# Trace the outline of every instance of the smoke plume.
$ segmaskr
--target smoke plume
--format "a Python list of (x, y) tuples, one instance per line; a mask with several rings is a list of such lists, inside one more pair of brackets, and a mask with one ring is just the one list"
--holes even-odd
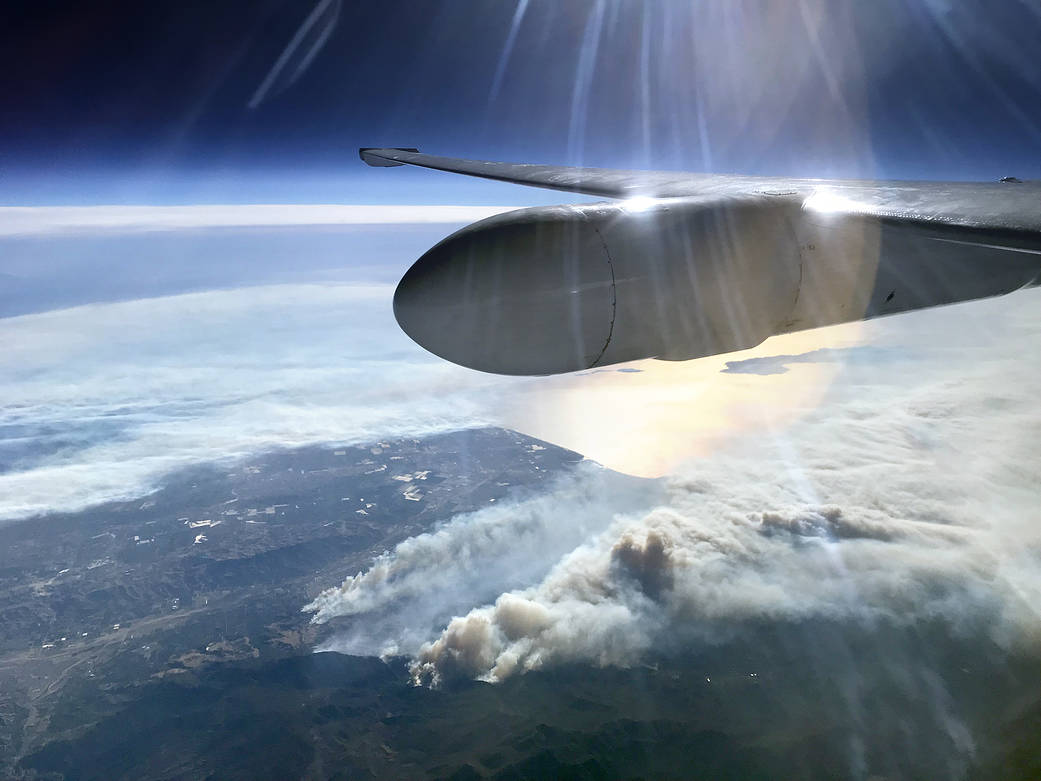
[[(626, 666), (637, 663), (647, 651), (667, 652), (759, 622), (820, 619), (906, 626), (941, 619), (956, 633), (984, 633), (1004, 647), (1041, 641), (1041, 489), (1036, 478), (1041, 472), (1041, 421), (1035, 400), (1041, 396), (1041, 376), (1032, 362), (1021, 359), (1041, 345), (1036, 317), (1022, 313), (1008, 318), (998, 340), (981, 337), (958, 348), (936, 347), (915, 362), (915, 375), (889, 376), (871, 362), (844, 370), (823, 401), (787, 428), (743, 436), (710, 457), (693, 461), (661, 483), (663, 492), (637, 511), (619, 512), (588, 502), (577, 510), (571, 499), (578, 477), (535, 504), (497, 508), (497, 518), (456, 518), (450, 531), (408, 541), (313, 606), (321, 619), (369, 612), (376, 626), (393, 610), (385, 596), (390, 583), (395, 595), (436, 599), (445, 578), (454, 578), (453, 612), (470, 594), (472, 609), (458, 610), (440, 632), (422, 644), (404, 644), (396, 650), (413, 655), (412, 674), (417, 683), (436, 685), (457, 676), (497, 681), (518, 673), (571, 662)], [(487, 570), (461, 575), (485, 556), (479, 541), (496, 539), (497, 565), (513, 574), (491, 582), (519, 581), (545, 563), (544, 574), (492, 596), (464, 582), (483, 578)], [(556, 546), (529, 545), (517, 528), (555, 529)]]

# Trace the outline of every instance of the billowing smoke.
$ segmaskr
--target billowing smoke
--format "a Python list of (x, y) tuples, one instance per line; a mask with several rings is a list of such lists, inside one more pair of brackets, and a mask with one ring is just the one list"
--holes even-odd
[[(618, 513), (586, 503), (577, 528), (592, 534), (561, 535), (560, 529), (576, 522), (570, 484), (537, 504), (500, 509), (505, 537), (496, 540), (497, 568), (507, 563), (513, 581), (538, 570), (533, 559), (547, 563), (545, 574), (490, 598), (478, 588), (470, 592), (472, 609), (458, 612), (433, 639), (397, 649), (411, 654), (415, 682), (436, 685), (457, 675), (497, 681), (517, 673), (569, 662), (634, 665), (647, 651), (668, 652), (764, 621), (832, 620), (903, 626), (941, 619), (956, 633), (981, 633), (1005, 647), (1041, 641), (1041, 459), (1040, 372), (1019, 356), (1034, 354), (1040, 343), (1036, 318), (1018, 319), (1010, 340), (978, 349), (964, 361), (955, 350), (939, 350), (917, 362), (914, 376), (889, 377), (874, 364), (847, 368), (824, 401), (789, 428), (746, 436), (721, 452), (691, 463), (663, 483), (664, 496), (641, 511)], [(485, 574), (460, 575), (481, 558), (480, 541), (497, 538), (493, 518), (457, 518), (445, 532), (409, 541), (315, 604), (321, 618), (366, 612), (393, 613), (385, 594), (436, 599), (446, 576), (464, 591)], [(543, 549), (517, 537), (514, 551), (506, 543), (518, 527), (556, 530), (556, 545)], [(452, 610), (464, 599), (456, 589)]]
[[(1009, 643), (1019, 631), (1039, 637), (1041, 584), (1038, 572), (1040, 536), (1034, 502), (1005, 506), (995, 501), (997, 484), (1022, 475), (1023, 500), (1031, 492), (1028, 475), (1041, 473), (1039, 457), (975, 476), (952, 464), (929, 462), (928, 453), (908, 443), (905, 414), (899, 412), (883, 425), (873, 453), (817, 453), (799, 475), (804, 490), (817, 494), (820, 501), (810, 503), (782, 479), (786, 469), (784, 448), (768, 447), (702, 463), (669, 482), (669, 501), (640, 518), (619, 520), (589, 544), (566, 556), (538, 586), (501, 595), (494, 603), (453, 619), (439, 638), (421, 648), (412, 669), (417, 681), (436, 683), (445, 676), (458, 674), (496, 680), (516, 672), (564, 661), (586, 660), (599, 664), (632, 664), (648, 648), (680, 640), (685, 632), (710, 633), (713, 624), (757, 620), (797, 620), (811, 617), (908, 622), (940, 616), (970, 629), (989, 616), (996, 639)], [(1022, 431), (1005, 430), (1009, 436), (1037, 439), (1040, 426), (1021, 419)], [(855, 425), (852, 416), (824, 424), (828, 429)], [(966, 421), (956, 416), (946, 422), (960, 429)]]
[(458, 611), (465, 611), (477, 601), (494, 599), (501, 592), (539, 581), (556, 561), (595, 534), (602, 532), (617, 514), (645, 506), (661, 494), (658, 482), (614, 474), (591, 462), (582, 462), (567, 476), (558, 480), (551, 491), (460, 515), (436, 530), (408, 539), (377, 558), (369, 569), (347, 579), (340, 587), (327, 590), (304, 609), (315, 613), (313, 621), (320, 624), (337, 617), (365, 616), (360, 622), (337, 635), (326, 648), (358, 654), (389, 654), (414, 651), (432, 632)]

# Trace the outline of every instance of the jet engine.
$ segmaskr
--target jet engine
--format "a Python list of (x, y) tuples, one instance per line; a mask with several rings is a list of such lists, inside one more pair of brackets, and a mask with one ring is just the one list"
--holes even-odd
[(480, 221), (453, 234), (424, 254), (401, 279), (394, 297), (394, 313), (402, 329), (421, 346), (447, 360), (481, 371), (513, 375), (548, 375), (645, 358), (683, 360), (749, 348), (784, 329), (798, 299), (802, 263), (794, 223), (800, 211), (788, 201), (764, 196), (744, 199), (636, 199), (620, 202), (521, 209)]

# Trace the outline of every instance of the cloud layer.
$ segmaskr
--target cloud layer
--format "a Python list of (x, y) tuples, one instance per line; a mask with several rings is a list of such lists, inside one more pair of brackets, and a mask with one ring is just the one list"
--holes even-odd
[(283, 204), (249, 204), (245, 205), (123, 206), (0, 206), (0, 237), (39, 236), (66, 233), (121, 233), (141, 231), (163, 231), (211, 228), (413, 224), (464, 224), (517, 208), (498, 206), (406, 205)]
[(88, 306), (0, 320), (0, 398), (0, 519), (20, 518), (56, 509), (73, 510), (103, 501), (138, 496), (157, 486), (165, 473), (187, 464), (240, 456), (267, 448), (319, 442), (366, 442), (385, 437), (414, 436), (490, 423), (480, 399), (501, 381), (438, 361), (413, 344), (396, 326), (389, 305), (392, 288), (386, 285), (278, 285)]

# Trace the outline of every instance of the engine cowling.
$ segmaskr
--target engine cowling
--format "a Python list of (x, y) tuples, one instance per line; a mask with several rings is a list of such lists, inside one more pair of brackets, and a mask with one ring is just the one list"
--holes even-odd
[(445, 359), (477, 370), (510, 375), (556, 374), (644, 358), (683, 360), (752, 347), (783, 328), (798, 297), (801, 267), (798, 243), (792, 228), (793, 206), (764, 198), (737, 200), (670, 199), (643, 204), (612, 203), (523, 209), (480, 221), (455, 233), (424, 254), (401, 279), (394, 297), (394, 313), (402, 329), (421, 346)]

